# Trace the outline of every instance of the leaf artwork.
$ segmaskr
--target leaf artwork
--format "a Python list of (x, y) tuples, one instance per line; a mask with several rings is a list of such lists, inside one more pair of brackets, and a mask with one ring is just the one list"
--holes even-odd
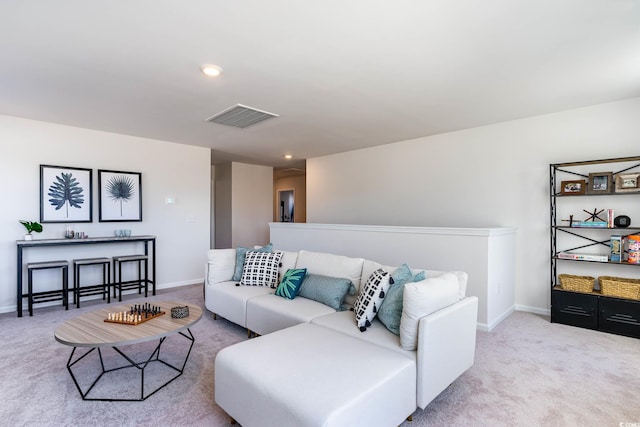
[(289, 269), (284, 275), (282, 279), (283, 288), (282, 291), (287, 298), (291, 299), (295, 298), (297, 286), (300, 282), (306, 273), (306, 270), (297, 270)]
[(48, 196), (50, 196), (49, 202), (56, 210), (60, 210), (62, 207), (66, 207), (66, 216), (68, 219), (69, 213), (69, 207), (81, 209), (84, 202), (83, 188), (80, 185), (76, 178), (74, 178), (72, 173), (62, 173), (54, 178), (56, 179), (49, 188)]
[(115, 176), (109, 179), (106, 186), (107, 196), (116, 202), (120, 201), (120, 216), (123, 216), (122, 203), (131, 200), (134, 194), (134, 184), (131, 178), (121, 175), (119, 176)]

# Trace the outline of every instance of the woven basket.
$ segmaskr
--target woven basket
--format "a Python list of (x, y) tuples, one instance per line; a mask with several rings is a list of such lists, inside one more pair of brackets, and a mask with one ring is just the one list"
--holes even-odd
[(636, 300), (640, 299), (640, 279), (633, 279), (616, 277), (606, 276), (601, 276), (598, 278), (602, 295)]
[(588, 276), (580, 276), (565, 274), (560, 274), (558, 277), (562, 289), (570, 291), (581, 292), (589, 293), (593, 291), (594, 286), (595, 282), (595, 278)]

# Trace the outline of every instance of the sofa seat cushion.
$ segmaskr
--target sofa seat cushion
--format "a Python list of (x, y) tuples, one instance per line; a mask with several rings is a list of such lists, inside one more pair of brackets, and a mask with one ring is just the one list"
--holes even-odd
[(401, 346), (399, 337), (391, 332), (378, 320), (374, 320), (369, 328), (364, 332), (359, 331), (353, 312), (348, 311), (346, 312), (338, 312), (329, 314), (312, 319), (310, 323), (334, 330), (345, 334), (380, 346), (403, 354), (413, 359), (416, 359), (416, 352), (412, 351), (404, 350)]
[(266, 295), (272, 293), (274, 290), (268, 287), (256, 286), (239, 286), (235, 281), (229, 281), (208, 285), (205, 294), (205, 304), (208, 310), (228, 320), (241, 326), (246, 327), (246, 309), (247, 301), (253, 298)]
[(250, 299), (247, 303), (246, 327), (257, 334), (263, 335), (267, 334), (302, 323), (307, 323), (316, 317), (331, 313), (335, 313), (335, 310), (324, 304), (299, 296), (292, 300), (279, 297), (274, 294), (269, 294)]
[(398, 426), (416, 409), (416, 365), (414, 360), (401, 354), (321, 326), (310, 324), (303, 324), (227, 347), (217, 354), (215, 362), (215, 402), (243, 426), (275, 426), (279, 427), (320, 426), (332, 427), (343, 426)]

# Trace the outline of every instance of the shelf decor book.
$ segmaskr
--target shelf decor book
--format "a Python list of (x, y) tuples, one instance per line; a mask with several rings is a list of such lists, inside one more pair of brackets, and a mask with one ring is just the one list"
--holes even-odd
[(561, 252), (557, 254), (557, 258), (562, 259), (574, 260), (587, 261), (604, 262), (608, 262), (609, 260), (607, 255), (585, 254), (573, 253), (565, 252)]
[(571, 223), (571, 227), (582, 228), (609, 228), (608, 222), (606, 221), (572, 221)]

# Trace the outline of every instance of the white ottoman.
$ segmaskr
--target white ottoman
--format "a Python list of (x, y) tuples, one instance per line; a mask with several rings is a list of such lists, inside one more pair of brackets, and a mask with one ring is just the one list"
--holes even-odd
[(416, 408), (416, 361), (395, 351), (313, 324), (301, 324), (228, 347), (219, 352), (215, 361), (215, 402), (244, 427), (287, 427), (354, 426), (359, 425), (387, 427), (401, 424)]

